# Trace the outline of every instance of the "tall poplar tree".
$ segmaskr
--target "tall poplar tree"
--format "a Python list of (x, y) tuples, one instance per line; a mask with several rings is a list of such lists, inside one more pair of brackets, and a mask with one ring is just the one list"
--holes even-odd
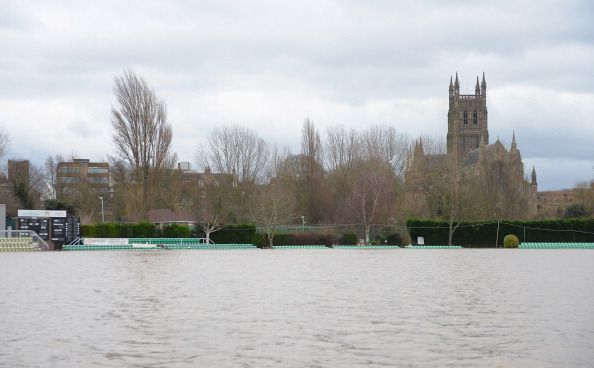
[(145, 220), (161, 190), (166, 188), (169, 171), (175, 166), (176, 156), (171, 150), (172, 132), (171, 126), (167, 121), (166, 102), (158, 98), (153, 89), (149, 87), (143, 78), (130, 71), (125, 71), (122, 76), (115, 78), (114, 92), (118, 106), (112, 109), (112, 125), (114, 130), (113, 137), (117, 158), (126, 163), (131, 174), (130, 188), (134, 202), (135, 216), (137, 220)]

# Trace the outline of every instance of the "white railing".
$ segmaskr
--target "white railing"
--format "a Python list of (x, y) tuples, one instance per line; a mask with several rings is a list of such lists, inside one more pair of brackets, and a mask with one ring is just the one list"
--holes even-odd
[(0, 230), (0, 238), (13, 238), (17, 239), (22, 238), (31, 238), (31, 245), (38, 248), (42, 250), (49, 250), (49, 246), (46, 241), (43, 240), (38, 234), (31, 230)]
[(81, 237), (77, 237), (77, 238), (73, 240), (69, 243), (67, 244), (70, 245), (81, 245), (82, 241), (82, 238)]

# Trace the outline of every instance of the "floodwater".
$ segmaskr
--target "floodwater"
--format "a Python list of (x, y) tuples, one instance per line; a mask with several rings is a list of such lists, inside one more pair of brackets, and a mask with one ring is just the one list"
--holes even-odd
[(588, 367), (594, 365), (594, 250), (422, 249), (350, 250), (330, 249), (301, 249), (297, 250), (222, 250), (0, 253), (0, 367), (570, 367)]

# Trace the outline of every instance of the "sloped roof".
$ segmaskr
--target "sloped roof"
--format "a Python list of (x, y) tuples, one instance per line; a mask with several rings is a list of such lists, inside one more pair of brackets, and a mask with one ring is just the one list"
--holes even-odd
[[(471, 166), (477, 164), (479, 160), (480, 156), (480, 152), (481, 148), (477, 148), (477, 149), (470, 151), (466, 156), (463, 162), (463, 166)], [(494, 152), (507, 152), (507, 151), (501, 142), (498, 140), (491, 144), (487, 145), (482, 148), (485, 153)]]
[(166, 208), (164, 209), (156, 209), (149, 211), (148, 216), (150, 222), (155, 224), (162, 223), (173, 223), (178, 222), (189, 223), (196, 222), (195, 216), (191, 213), (187, 211), (180, 211), (182, 210), (174, 211)]
[(466, 157), (463, 163), (463, 166), (471, 166), (476, 164), (477, 163), (478, 163), (480, 153), (480, 149), (476, 149), (474, 150), (469, 152)]

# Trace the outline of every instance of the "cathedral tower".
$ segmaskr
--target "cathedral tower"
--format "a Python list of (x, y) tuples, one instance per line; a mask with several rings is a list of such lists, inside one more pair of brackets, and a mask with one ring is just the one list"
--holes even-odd
[(478, 75), (475, 88), (475, 93), (470, 95), (461, 95), (459, 82), (457, 72), (454, 83), (450, 77), (447, 146), (448, 154), (455, 154), (459, 164), (462, 163), (467, 153), (480, 147), (481, 144), (489, 145), (488, 126), (488, 116), (486, 102), (486, 83), (484, 73), (480, 84)]

